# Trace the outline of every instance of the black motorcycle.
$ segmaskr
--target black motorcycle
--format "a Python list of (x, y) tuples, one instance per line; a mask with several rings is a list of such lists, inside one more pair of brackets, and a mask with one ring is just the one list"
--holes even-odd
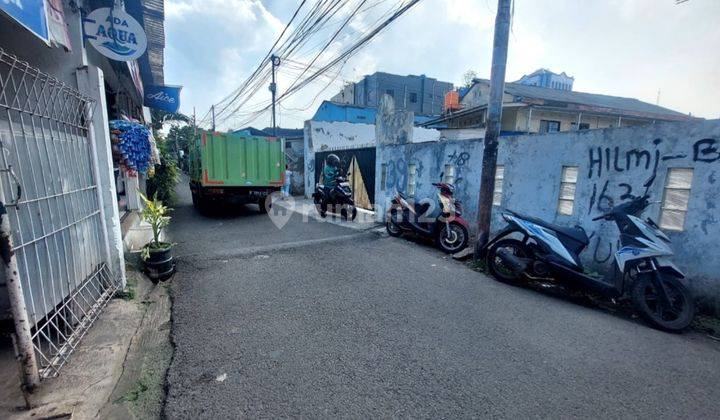
[(350, 220), (354, 220), (357, 215), (357, 210), (352, 195), (352, 191), (346, 178), (338, 178), (335, 187), (327, 187), (318, 183), (313, 194), (314, 203), (317, 210), (321, 217), (326, 217), (328, 211), (335, 214), (339, 214), (343, 219)]
[(509, 211), (503, 212), (503, 217), (509, 224), (482, 249), (486, 257), (488, 270), (500, 281), (516, 284), (529, 280), (547, 280), (560, 282), (567, 287), (593, 292), (608, 298), (630, 297), (636, 312), (649, 323), (662, 329), (676, 331), (684, 329), (692, 322), (695, 311), (695, 303), (688, 289), (683, 283), (684, 275), (671, 259), (673, 255), (669, 239), (650, 218), (643, 220), (639, 216), (650, 203), (647, 191), (654, 180), (654, 175), (645, 184), (645, 193), (640, 197), (631, 196), (629, 200), (614, 207), (608, 212), (593, 219), (612, 221), (617, 225), (620, 235), (620, 247), (615, 254), (613, 268), (603, 277), (585, 272), (578, 256), (590, 242), (583, 228), (558, 226), (536, 218)]

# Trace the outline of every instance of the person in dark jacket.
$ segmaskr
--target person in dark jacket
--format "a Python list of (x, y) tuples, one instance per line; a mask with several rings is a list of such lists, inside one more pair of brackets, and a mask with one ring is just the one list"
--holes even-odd
[(340, 175), (340, 160), (338, 156), (334, 154), (329, 154), (325, 160), (323, 171), (323, 185), (328, 188), (336, 187), (338, 184), (337, 178), (338, 179)]

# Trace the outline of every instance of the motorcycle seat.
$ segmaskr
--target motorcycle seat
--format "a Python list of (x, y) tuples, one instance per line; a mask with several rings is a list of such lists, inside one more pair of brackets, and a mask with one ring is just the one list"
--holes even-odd
[(584, 229), (580, 227), (567, 227), (549, 223), (541, 219), (525, 215), (517, 212), (509, 211), (512, 214), (522, 219), (546, 228), (579, 242), (583, 245), (589, 245), (589, 239)]

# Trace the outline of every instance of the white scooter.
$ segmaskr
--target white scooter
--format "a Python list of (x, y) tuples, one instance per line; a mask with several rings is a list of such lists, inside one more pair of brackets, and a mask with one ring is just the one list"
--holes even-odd
[(589, 238), (581, 227), (570, 228), (551, 224), (539, 219), (508, 211), (503, 213), (503, 217), (509, 224), (482, 249), (489, 271), (498, 279), (504, 282), (516, 284), (528, 279), (555, 280), (612, 298), (630, 295), (635, 311), (649, 323), (664, 330), (677, 331), (690, 326), (695, 313), (695, 303), (688, 289), (681, 280), (686, 277), (672, 261), (673, 252), (670, 247), (670, 240), (650, 218), (643, 220), (638, 217), (649, 204), (648, 190), (654, 179), (654, 174), (645, 184), (646, 189), (644, 194), (613, 207), (609, 212), (592, 220), (614, 220), (620, 232), (620, 248), (615, 254), (613, 269), (601, 278), (585, 273), (578, 256), (589, 243)]

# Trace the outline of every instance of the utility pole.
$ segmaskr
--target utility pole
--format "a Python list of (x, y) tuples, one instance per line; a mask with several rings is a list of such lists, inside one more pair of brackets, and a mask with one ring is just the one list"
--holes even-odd
[(478, 206), (478, 238), (475, 249), (475, 258), (479, 258), (479, 251), (488, 241), (489, 236), (497, 159), (498, 139), (501, 129), (502, 104), (504, 88), (509, 37), (511, 0), (498, 0), (498, 5), (495, 23), (488, 111), (483, 156)]
[[(32, 325), (28, 315), (23, 289), (20, 279), (16, 257), (13, 251), (13, 241), (9, 214), (4, 203), (0, 202), (0, 254), (3, 260), (9, 302), (15, 326), (14, 342), (16, 349), (16, 356), (20, 363), (22, 375), (22, 389), (28, 408), (29, 405), (27, 393), (33, 391), (39, 383), (38, 365), (33, 344), (31, 332)], [(0, 195), (3, 188), (0, 184)]]
[(212, 120), (212, 131), (214, 132), (216, 128), (215, 117), (215, 106), (213, 105), (211, 106)]
[(271, 72), (272, 76), (272, 80), (269, 89), (272, 95), (272, 120), (273, 136), (277, 136), (276, 113), (276, 78), (275, 80), (276, 69), (280, 64), (280, 57), (273, 54), (271, 57), (271, 62), (272, 68)]

